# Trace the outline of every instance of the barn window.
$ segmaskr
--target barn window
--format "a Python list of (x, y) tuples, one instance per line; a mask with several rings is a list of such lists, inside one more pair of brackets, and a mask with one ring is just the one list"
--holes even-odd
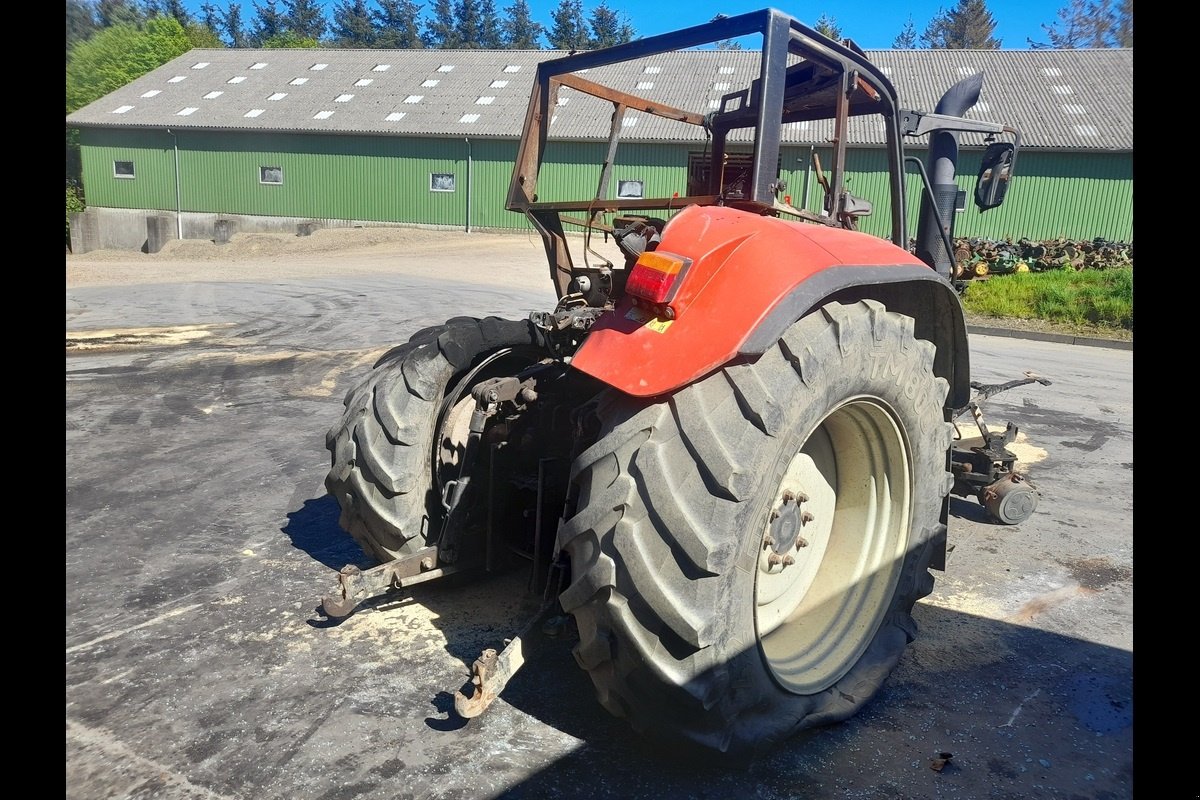
[(431, 173), (430, 180), (430, 192), (455, 192), (455, 177), (454, 173)]
[(135, 169), (133, 161), (114, 161), (114, 177), (124, 179), (135, 179)]
[(260, 166), (260, 183), (265, 184), (283, 184), (283, 172), (282, 167), (276, 166)]
[(618, 180), (618, 198), (643, 198), (644, 182), (641, 180)]

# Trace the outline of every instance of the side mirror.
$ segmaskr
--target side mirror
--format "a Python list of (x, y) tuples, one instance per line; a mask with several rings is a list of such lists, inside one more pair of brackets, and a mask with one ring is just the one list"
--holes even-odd
[(983, 155), (975, 192), (975, 203), (981, 212), (1001, 205), (1009, 184), (1016, 151), (1015, 145), (1010, 142), (997, 142), (989, 145)]

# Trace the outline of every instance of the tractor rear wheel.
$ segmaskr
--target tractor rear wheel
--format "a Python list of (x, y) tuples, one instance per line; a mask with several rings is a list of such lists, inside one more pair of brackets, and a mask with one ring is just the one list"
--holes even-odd
[(457, 467), (467, 435), (472, 408), (471, 387), (487, 378), (513, 374), (546, 355), (540, 330), (527, 321), (462, 317), (415, 333), (408, 342), (389, 351), (376, 364), (372, 372), (346, 395), (343, 415), (326, 436), (332, 464), (324, 485), (340, 504), (340, 525), (372, 556), (384, 563), (421, 548), (439, 534), (443, 517), (442, 492), (446, 481), (457, 478)]
[(570, 557), (572, 580), (560, 599), (580, 628), (575, 658), (590, 675), (602, 705), (656, 741), (742, 761), (795, 732), (849, 718), (877, 693), (917, 631), (910, 610), (933, 586), (930, 561), (946, 535), (940, 512), (953, 480), (947, 470), (952, 431), (943, 410), (949, 384), (933, 374), (934, 345), (913, 337), (913, 320), (867, 300), (852, 305), (830, 304), (795, 323), (772, 349), (752, 363), (731, 365), (656, 402), (610, 393), (600, 407), (602, 434), (572, 468), (580, 492), (575, 514), (559, 529), (559, 545)]

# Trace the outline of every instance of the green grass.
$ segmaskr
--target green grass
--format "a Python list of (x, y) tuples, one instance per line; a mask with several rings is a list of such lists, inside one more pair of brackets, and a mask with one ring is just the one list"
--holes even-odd
[(1103, 270), (1089, 269), (1077, 272), (1071, 269), (996, 275), (987, 280), (969, 282), (962, 296), (964, 308), (971, 313), (994, 317), (1044, 320), (1067, 325), (1094, 326), (1133, 330), (1133, 284), (1132, 267)]

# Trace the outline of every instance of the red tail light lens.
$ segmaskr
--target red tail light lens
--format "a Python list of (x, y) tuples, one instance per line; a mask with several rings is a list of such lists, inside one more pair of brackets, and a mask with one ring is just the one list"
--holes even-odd
[(660, 251), (649, 251), (643, 253), (638, 259), (626, 282), (626, 292), (635, 297), (656, 305), (664, 305), (674, 298), (691, 263), (691, 259)]

